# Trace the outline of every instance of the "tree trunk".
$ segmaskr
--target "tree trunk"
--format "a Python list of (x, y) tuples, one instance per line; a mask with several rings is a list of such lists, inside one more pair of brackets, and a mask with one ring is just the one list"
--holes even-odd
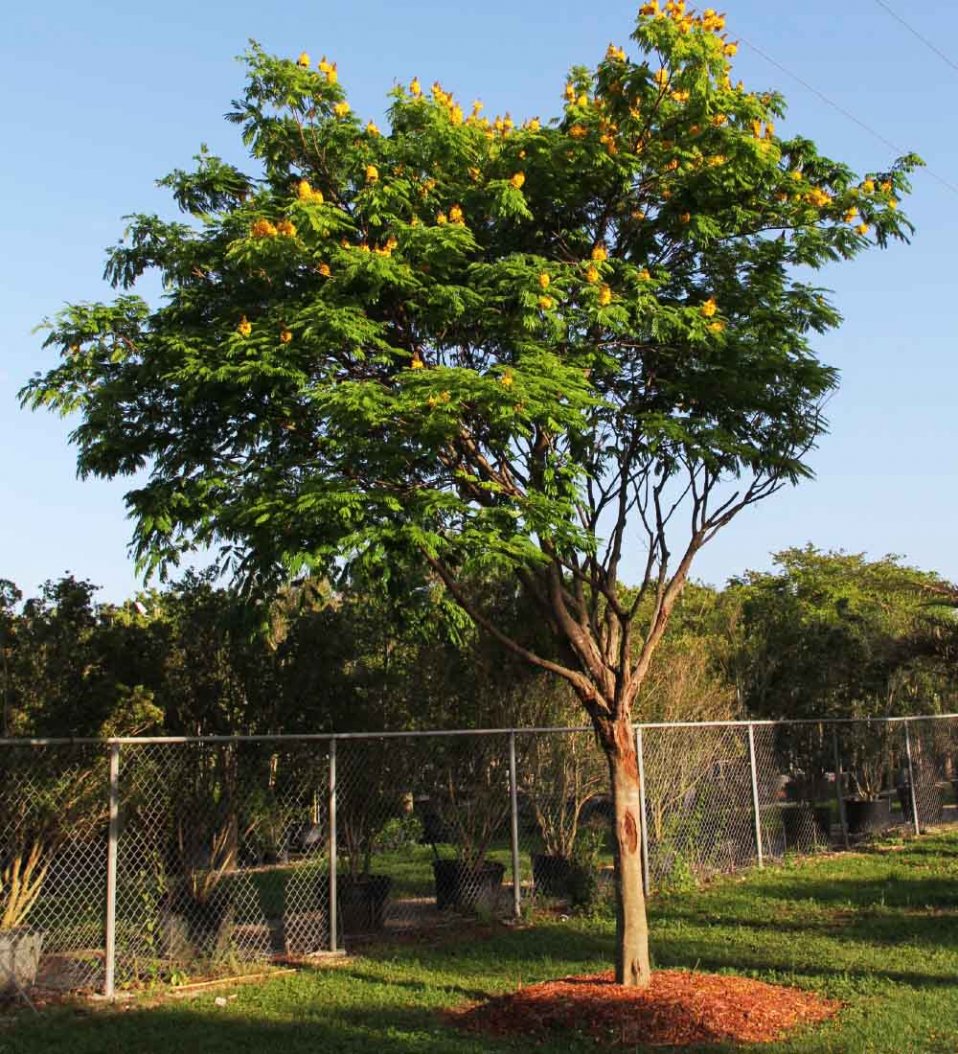
[(651, 980), (646, 903), (643, 884), (641, 830), (640, 785), (634, 734), (630, 720), (619, 720), (614, 725), (611, 738), (604, 739), (612, 787), (615, 861), (616, 934), (615, 980), (618, 984), (635, 987), (646, 987)]

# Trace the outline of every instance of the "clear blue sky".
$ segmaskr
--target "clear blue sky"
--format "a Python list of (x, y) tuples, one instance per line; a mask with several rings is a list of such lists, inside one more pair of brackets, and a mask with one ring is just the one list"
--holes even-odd
[[(382, 0), (272, 4), (247, 0), (170, 0), (160, 5), (101, 0), (49, 0), (8, 11), (0, 44), (3, 151), (0, 179), (4, 240), (0, 263), (0, 577), (14, 578), (26, 592), (68, 569), (103, 586), (105, 599), (120, 599), (136, 588), (122, 498), (124, 483), (77, 482), (66, 421), (19, 410), (15, 393), (32, 372), (51, 364), (32, 328), (68, 300), (104, 298), (103, 249), (121, 235), (123, 214), (170, 208), (152, 181), (174, 167), (187, 165), (201, 141), (233, 160), (241, 159), (236, 131), (221, 118), (243, 83), (236, 57), (251, 36), (276, 53), (334, 57), (355, 110), (379, 118), (394, 79), (437, 79), (467, 100), (480, 95), (490, 111), (545, 118), (557, 112), (567, 67), (597, 61), (610, 41), (626, 44), (638, 3), (549, 0), (387, 3)], [(913, 245), (877, 252), (825, 275), (847, 322), (819, 344), (822, 357), (842, 370), (842, 388), (830, 405), (831, 433), (813, 459), (818, 478), (745, 513), (698, 558), (697, 577), (717, 584), (748, 567), (767, 567), (770, 551), (807, 542), (877, 555), (892, 552), (958, 580), (956, 453), (958, 447), (955, 246), (957, 197), (925, 171), (905, 207), (919, 228)], [(898, 145), (919, 152), (939, 175), (958, 185), (958, 145), (953, 116), (958, 106), (958, 73), (911, 36), (872, 0), (731, 0), (727, 10), (730, 33), (752, 43)], [(748, 87), (782, 89), (791, 104), (785, 131), (799, 131), (859, 170), (882, 167), (894, 153), (743, 45), (735, 63)], [(942, 0), (919, 5), (887, 2), (958, 61), (958, 5)]]

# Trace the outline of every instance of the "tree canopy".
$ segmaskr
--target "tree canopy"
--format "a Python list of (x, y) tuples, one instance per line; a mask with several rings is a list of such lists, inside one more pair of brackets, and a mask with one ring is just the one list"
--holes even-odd
[[(616, 587), (625, 547), (647, 541), (647, 589), (660, 596), (646, 632), (655, 643), (673, 579), (683, 581), (692, 556), (740, 507), (808, 474), (805, 456), (824, 426), (820, 406), (837, 375), (815, 357), (808, 338), (839, 321), (823, 291), (793, 275), (908, 232), (897, 205), (912, 158), (860, 179), (801, 137), (778, 138), (783, 98), (733, 84), (723, 18), (646, 3), (635, 31), (636, 57), (613, 45), (597, 67), (571, 70), (558, 118), (484, 118), (478, 101), (469, 113), (438, 83), (425, 93), (418, 80), (394, 90), (386, 130), (353, 114), (333, 63), (275, 58), (251, 47), (246, 91), (232, 111), (254, 163), (248, 174), (204, 152), (193, 171), (175, 171), (162, 181), (188, 218), (184, 223), (134, 215), (124, 241), (109, 257), (106, 275), (123, 290), (149, 270), (160, 271), (167, 293), (158, 307), (126, 293), (110, 304), (74, 304), (53, 321), (48, 343), (64, 352), (61, 365), (27, 385), (24, 400), (81, 416), (74, 434), (81, 473), (116, 477), (148, 468), (149, 481), (128, 494), (138, 555), (152, 567), (201, 542), (250, 576), (333, 564), (341, 558), (388, 562), (404, 551), (426, 560), (454, 591), (459, 574), (491, 563), (518, 569), (573, 652), (561, 668), (583, 695), (615, 697), (603, 653), (625, 673), (632, 650)], [(666, 530), (678, 498), (691, 502), (691, 530), (670, 566)]]

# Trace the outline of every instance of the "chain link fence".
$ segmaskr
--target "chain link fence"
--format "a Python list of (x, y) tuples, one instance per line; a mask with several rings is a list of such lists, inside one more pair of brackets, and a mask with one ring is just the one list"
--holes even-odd
[[(365, 735), (88, 741), (0, 741), (0, 993), (28, 996), (31, 990), (100, 992), (253, 971), (270, 962), (296, 961), (410, 933), (454, 925), (465, 916), (508, 917), (531, 905), (564, 910), (587, 902), (615, 881), (607, 764), (590, 730), (525, 729)], [(636, 733), (643, 801), (643, 863), (647, 890), (680, 889), (707, 875), (763, 864), (789, 853), (844, 847), (897, 826), (915, 831), (958, 819), (958, 716), (877, 720), (706, 723), (639, 726)]]

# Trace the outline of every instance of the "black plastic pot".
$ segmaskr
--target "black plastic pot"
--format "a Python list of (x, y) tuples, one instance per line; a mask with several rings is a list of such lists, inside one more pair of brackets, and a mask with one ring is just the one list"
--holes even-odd
[(344, 935), (364, 935), (382, 930), (385, 924), (386, 909), (393, 882), (391, 877), (384, 875), (365, 875), (354, 877), (342, 874), (337, 881), (337, 904), (340, 923)]
[(811, 846), (826, 844), (830, 841), (831, 811), (828, 806), (814, 806), (808, 803), (796, 803), (782, 806), (782, 819), (785, 844), (786, 849), (806, 849)]
[(871, 800), (849, 798), (844, 801), (849, 834), (864, 834), (885, 831), (891, 824), (891, 817), (890, 800), (886, 798)]
[(471, 911), (481, 910), (492, 911), (497, 905), (505, 870), (505, 866), (497, 862), (486, 862), (476, 865), (455, 860), (434, 860), (433, 865), (438, 910), (453, 909)]
[(161, 911), (161, 928), (166, 955), (176, 961), (194, 958), (209, 959), (223, 958), (229, 950), (235, 926), (235, 904), (232, 892), (228, 889), (218, 888), (205, 900), (199, 900), (184, 892), (173, 898)]
[(535, 894), (551, 897), (565, 897), (569, 895), (569, 888), (575, 865), (570, 859), (562, 856), (532, 853), (532, 865)]

